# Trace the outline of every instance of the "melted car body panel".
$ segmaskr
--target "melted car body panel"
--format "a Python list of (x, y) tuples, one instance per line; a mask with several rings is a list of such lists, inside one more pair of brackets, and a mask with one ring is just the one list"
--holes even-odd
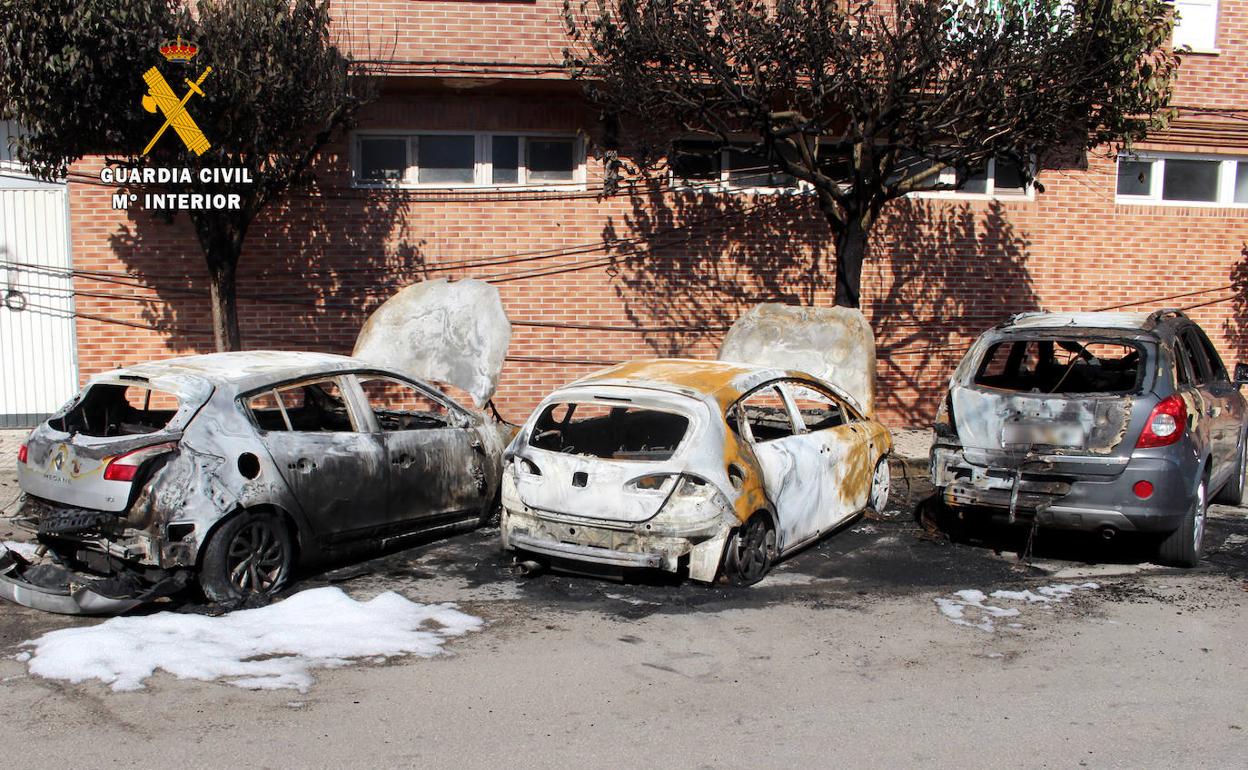
[[(948, 397), (956, 420), (957, 437), (967, 459), (976, 464), (995, 464), (1013, 468), (1027, 452), (1049, 455), (1052, 463), (1087, 467), (1089, 472), (1115, 474), (1120, 470), (1132, 448), (1125, 438), (1131, 434), (1137, 394), (1150, 386), (1152, 372), (1141, 371), (1136, 382), (1124, 392), (1100, 393), (1029, 392), (977, 384), (976, 378), (986, 365), (985, 356), (997, 345), (1043, 343), (1067, 339), (1091, 346), (1096, 344), (1137, 345), (1146, 353), (1145, 343), (1122, 336), (1132, 322), (1138, 322), (1135, 314), (1105, 314), (1113, 317), (1099, 322), (1096, 314), (1058, 314), (1051, 326), (1042, 323), (1047, 314), (1024, 314), (1021, 325), (1012, 322), (1008, 329), (986, 333), (973, 345), (952, 375)], [(1091, 327), (1077, 327), (1080, 322), (1097, 324)], [(1119, 457), (1123, 463), (1102, 461)]]
[(751, 308), (737, 319), (726, 335), (719, 353), (719, 360), (805, 372), (836, 388), (861, 412), (867, 415), (873, 414), (876, 371), (875, 343), (871, 327), (860, 310), (841, 307), (812, 307), (764, 303)]
[(416, 379), (446, 382), (470, 393), (478, 407), (485, 405), (494, 394), (511, 338), (511, 327), (496, 287), (473, 278), (454, 282), (440, 279), (412, 284), (388, 299), (370, 316), (358, 336), (352, 356), (403, 372)]

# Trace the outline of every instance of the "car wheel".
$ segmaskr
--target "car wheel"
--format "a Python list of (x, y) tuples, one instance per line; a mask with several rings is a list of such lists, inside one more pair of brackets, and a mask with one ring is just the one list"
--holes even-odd
[(1203, 536), (1207, 507), (1207, 480), (1200, 483), (1194, 500), (1179, 528), (1164, 539), (1159, 547), (1159, 557), (1162, 562), (1170, 565), (1189, 568), (1197, 565), (1203, 553)]
[(1243, 504), (1246, 470), (1246, 451), (1248, 443), (1248, 436), (1241, 435), (1236, 462), (1236, 467), (1230, 478), (1215, 498), (1214, 502), (1227, 505), (1238, 506)]
[(869, 501), (869, 505), (876, 514), (883, 516), (889, 499), (891, 479), (888, 457), (882, 457), (877, 463), (873, 475)]
[(212, 535), (205, 549), (198, 576), (199, 584), (206, 597), (212, 602), (226, 602), (273, 594), (285, 584), (292, 570), (293, 546), (289, 531), (279, 516), (269, 512), (244, 512), (229, 520)]
[(755, 515), (745, 524), (735, 530), (729, 539), (725, 551), (723, 571), (729, 583), (736, 586), (750, 586), (762, 580), (769, 570), (774, 560), (776, 549), (776, 535), (768, 516), (762, 513)]

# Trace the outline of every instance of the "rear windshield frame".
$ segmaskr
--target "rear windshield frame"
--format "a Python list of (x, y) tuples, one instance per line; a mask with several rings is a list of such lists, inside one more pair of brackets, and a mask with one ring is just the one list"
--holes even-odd
[[(135, 378), (118, 380), (102, 380), (89, 383), (72, 402), (47, 419), (47, 423), (52, 429), (68, 434), (102, 439), (129, 438), (177, 430), (181, 415), (187, 410), (188, 400), (186, 393), (157, 385), (145, 379)], [(107, 428), (114, 423), (107, 422), (107, 408), (105, 408), (105, 423), (103, 432), (84, 417), (81, 425), (67, 423), (72, 415), (83, 410), (100, 408), (93, 402), (105, 399), (108, 392), (115, 391), (120, 393), (122, 402), (128, 404), (125, 394), (131, 388), (147, 392), (144, 406), (150, 406), (152, 392), (175, 399), (177, 406), (173, 409), (150, 409), (136, 410), (135, 415), (159, 414), (168, 417), (159, 426), (146, 430), (108, 432)], [(120, 428), (139, 423), (124, 423), (119, 420), (116, 425)]]
[[(1055, 329), (1048, 333), (1030, 333), (1023, 335), (1008, 335), (995, 338), (985, 344), (974, 367), (970, 372), (968, 385), (975, 388), (1023, 395), (1057, 397), (1085, 397), (1137, 395), (1144, 392), (1150, 372), (1156, 367), (1155, 346), (1149, 346), (1141, 339), (1112, 335), (1089, 336), (1067, 333), (1061, 329)], [(1071, 391), (1037, 391), (1003, 387), (979, 381), (990, 362), (993, 351), (1001, 345), (1021, 343), (1063, 342), (1074, 342), (1081, 345), (1104, 344), (1133, 348), (1139, 356), (1134, 383), (1130, 388), (1115, 390)]]
[(543, 405), (534, 416), (526, 444), (528, 448), (560, 454), (558, 450), (536, 444), (542, 418), (561, 405), (577, 407), (583, 404), (595, 406), (617, 407), (664, 414), (683, 419), (686, 424), (681, 438), (665, 457), (605, 457), (587, 452), (576, 452), (575, 456), (610, 462), (667, 462), (680, 455), (691, 439), (697, 424), (693, 414), (667, 405), (658, 406), (651, 402), (620, 397), (579, 396), (553, 400)]

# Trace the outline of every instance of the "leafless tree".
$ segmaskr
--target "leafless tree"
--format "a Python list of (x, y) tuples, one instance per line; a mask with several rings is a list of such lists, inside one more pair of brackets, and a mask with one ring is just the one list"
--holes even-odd
[(1127, 146), (1166, 121), (1177, 57), (1169, 48), (1172, 21), (1165, 0), (895, 0), (889, 4), (850, 0), (566, 0), (563, 14), (572, 43), (564, 54), (568, 65), (645, 168), (671, 152), (674, 140), (703, 136), (725, 146), (745, 140), (753, 153), (805, 185), (815, 194), (836, 238), (836, 304), (858, 307), (862, 265), (871, 230), (887, 202), (918, 190), (950, 187), (939, 180), (947, 168), (963, 180), (984, 169), (991, 158), (1017, 166), (1024, 182), (1032, 181), (1037, 165), (1056, 151), (1081, 153), (1098, 146)]

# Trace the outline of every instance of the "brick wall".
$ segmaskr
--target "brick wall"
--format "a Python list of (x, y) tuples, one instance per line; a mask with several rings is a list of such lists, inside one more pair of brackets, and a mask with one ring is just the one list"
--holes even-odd
[[(498, 285), (516, 330), (498, 401), (504, 414), (518, 420), (550, 389), (612, 361), (651, 355), (712, 356), (724, 329), (744, 306), (763, 301), (829, 304), (832, 296), (832, 247), (822, 218), (808, 199), (665, 192), (601, 197), (601, 163), (589, 159), (589, 193), (481, 193), (378, 195), (348, 188), (344, 144), (322, 158), (322, 196), (296, 195), (252, 227), (239, 278), (244, 345), (348, 352), (363, 318), (398, 286), (428, 277), (486, 277)], [(1248, 339), (1241, 333), (1248, 305), (1233, 300), (1231, 289), (1182, 297), (1176, 295), (1230, 285), (1236, 270), (1247, 270), (1248, 210), (1116, 204), (1113, 158), (1093, 155), (1041, 173), (1045, 191), (1031, 200), (907, 200), (893, 205), (877, 228), (864, 274), (864, 308), (876, 331), (881, 360), (877, 403), (892, 425), (927, 424), (952, 366), (978, 332), (1019, 309), (1085, 310), (1156, 299), (1133, 310), (1225, 300), (1191, 310), (1229, 361), (1248, 360)], [(145, 214), (111, 211), (108, 187), (71, 182), (71, 223), (75, 268), (98, 274), (76, 278), (81, 375), (150, 358), (211, 349), (203, 260), (185, 217), (168, 225)], [(344, 4), (368, 11), (370, 30), (397, 28), (404, 58), (504, 57), (511, 61), (549, 61), (563, 33), (549, 21), (560, 0), (528, 2), (376, 2)], [(469, 130), (594, 130), (594, 112), (560, 84), (522, 81), (463, 90), (428, 79), (395, 82), (365, 120), (377, 128)], [(1241, 124), (1215, 111), (1245, 102), (1244, 34), (1248, 32), (1248, 2), (1224, 2), (1223, 54), (1187, 58), (1178, 101), (1188, 110), (1174, 129), (1151, 148), (1245, 153)], [(474, 38), (506, 41), (479, 50), (454, 47)], [(74, 170), (93, 176), (100, 161), (92, 159)]]

